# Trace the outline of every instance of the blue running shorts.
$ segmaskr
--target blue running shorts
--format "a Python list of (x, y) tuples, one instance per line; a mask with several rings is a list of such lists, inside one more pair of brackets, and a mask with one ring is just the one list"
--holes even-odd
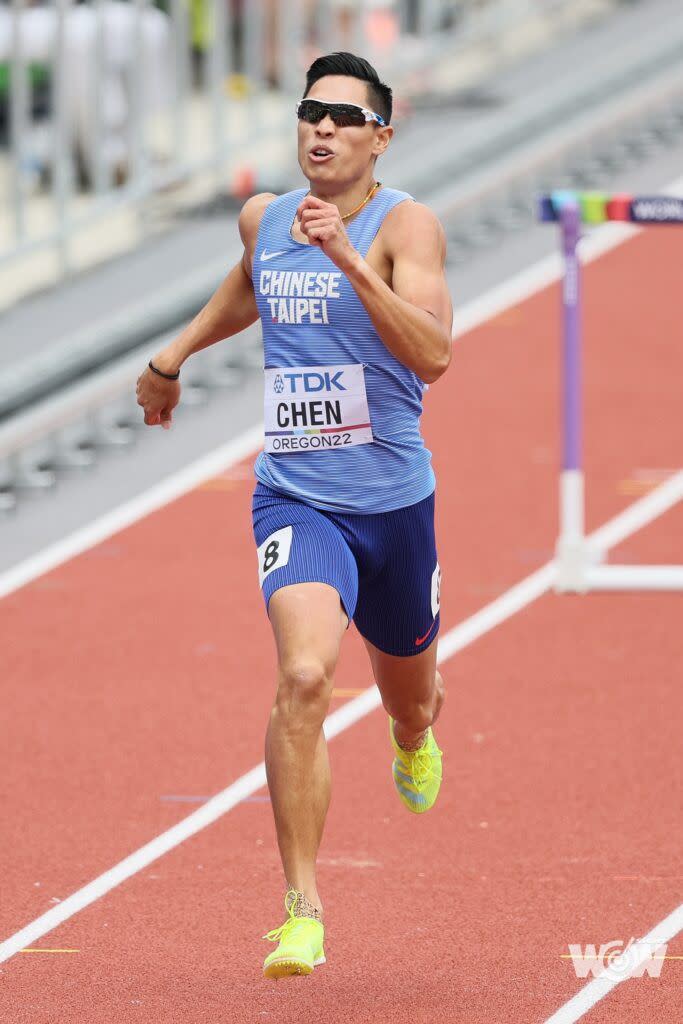
[(281, 587), (303, 582), (323, 582), (337, 589), (349, 620), (353, 620), (362, 636), (385, 653), (400, 656), (416, 655), (427, 649), (439, 632), (440, 570), (437, 559), (434, 528), (434, 493), (416, 504), (388, 512), (369, 514), (350, 514), (318, 509), (258, 482), (253, 495), (253, 529), (257, 547), (259, 579), (267, 609), (272, 594)]

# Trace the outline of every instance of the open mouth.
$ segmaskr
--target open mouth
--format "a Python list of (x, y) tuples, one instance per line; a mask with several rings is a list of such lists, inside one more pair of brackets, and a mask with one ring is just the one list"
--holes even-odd
[(312, 161), (319, 163), (325, 162), (333, 158), (334, 153), (325, 146), (318, 146), (309, 151), (309, 156)]

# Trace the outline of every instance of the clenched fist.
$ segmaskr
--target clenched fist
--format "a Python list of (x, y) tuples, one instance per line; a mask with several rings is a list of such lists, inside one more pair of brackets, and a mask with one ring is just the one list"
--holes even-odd
[(359, 255), (349, 239), (338, 209), (335, 205), (309, 195), (302, 201), (297, 210), (297, 214), (301, 230), (307, 237), (310, 243), (316, 245), (343, 271), (348, 268)]
[(171, 426), (172, 412), (179, 402), (181, 389), (178, 381), (167, 380), (147, 367), (137, 380), (136, 388), (137, 402), (144, 410), (144, 422), (148, 425), (159, 425), (168, 430)]

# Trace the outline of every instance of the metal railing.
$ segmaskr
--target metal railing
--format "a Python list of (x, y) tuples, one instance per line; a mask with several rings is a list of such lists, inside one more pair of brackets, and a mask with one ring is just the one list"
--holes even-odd
[[(59, 273), (66, 274), (76, 265), (74, 250), (79, 234), (119, 208), (131, 211), (138, 232), (145, 231), (146, 200), (206, 175), (222, 190), (231, 174), (235, 190), (248, 193), (257, 182), (260, 169), (273, 164), (264, 137), (271, 142), (283, 134), (292, 97), (300, 94), (307, 65), (320, 53), (343, 48), (365, 54), (395, 86), (431, 67), (437, 57), (482, 40), (492, 45), (527, 18), (561, 18), (571, 9), (608, 6), (617, 0), (262, 0), (158, 0), (159, 7), (150, 0), (53, 0), (39, 7), (26, 0), (0, 1), (0, 71), (4, 65), (5, 148), (0, 141), (0, 194), (9, 198), (0, 208), (0, 268), (47, 246), (57, 255)], [(42, 109), (37, 108), (36, 91), (42, 96)], [(37, 90), (36, 72), (43, 76)]]

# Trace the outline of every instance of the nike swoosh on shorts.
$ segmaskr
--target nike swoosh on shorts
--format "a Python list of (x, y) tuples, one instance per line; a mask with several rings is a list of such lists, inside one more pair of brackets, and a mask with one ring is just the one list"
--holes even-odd
[(267, 253), (264, 249), (260, 256), (260, 261), (266, 261), (276, 257), (283, 254), (287, 251), (284, 250), (272, 253)]
[(423, 637), (419, 637), (415, 639), (415, 646), (419, 646), (423, 644), (427, 639), (431, 633), (434, 626), (436, 620), (433, 621), (428, 631), (424, 635)]

